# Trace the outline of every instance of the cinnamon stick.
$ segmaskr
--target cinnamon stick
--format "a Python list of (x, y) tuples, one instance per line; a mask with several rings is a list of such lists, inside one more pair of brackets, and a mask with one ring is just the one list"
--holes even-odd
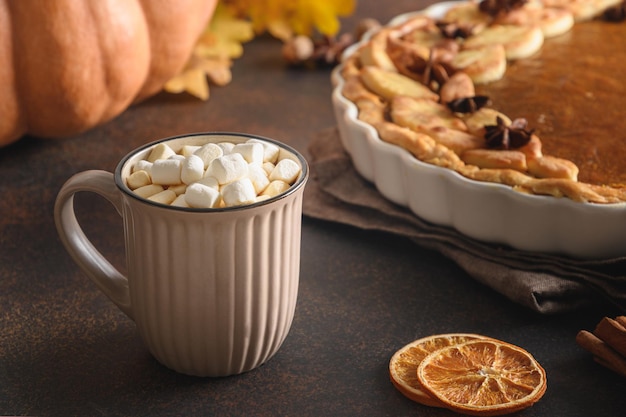
[(608, 317), (604, 317), (598, 324), (593, 332), (595, 336), (599, 338), (620, 354), (626, 357), (626, 328), (617, 321)]
[(580, 346), (594, 355), (596, 361), (604, 366), (621, 375), (626, 377), (626, 358), (623, 357), (603, 341), (592, 333), (582, 329), (576, 336), (576, 341)]
[(626, 316), (617, 316), (615, 320), (625, 328), (626, 328)]

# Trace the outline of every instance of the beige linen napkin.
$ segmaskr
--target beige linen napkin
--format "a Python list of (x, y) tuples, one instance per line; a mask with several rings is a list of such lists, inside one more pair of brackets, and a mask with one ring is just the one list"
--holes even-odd
[(450, 228), (434, 225), (418, 218), (407, 209), (390, 202), (380, 195), (372, 184), (360, 177), (353, 167), (350, 158), (342, 148), (337, 129), (332, 128), (316, 133), (309, 146), (311, 178), (305, 192), (303, 212), (306, 216), (347, 224), (364, 229), (373, 229), (406, 236), (419, 245), (438, 251), (456, 263), (472, 277), (513, 301), (538, 312), (548, 314), (569, 311), (594, 302), (611, 303), (626, 311), (626, 257), (602, 260), (579, 260), (566, 257), (515, 250), (505, 246), (485, 243), (468, 238)]

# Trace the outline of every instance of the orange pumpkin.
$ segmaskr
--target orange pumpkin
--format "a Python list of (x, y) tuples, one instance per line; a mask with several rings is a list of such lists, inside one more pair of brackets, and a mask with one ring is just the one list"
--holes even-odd
[(17, 140), (26, 133), (40, 137), (53, 138), (74, 135), (114, 118), (134, 103), (158, 92), (166, 81), (183, 68), (197, 40), (213, 13), (217, 0), (0, 0), (0, 146), (4, 146)]

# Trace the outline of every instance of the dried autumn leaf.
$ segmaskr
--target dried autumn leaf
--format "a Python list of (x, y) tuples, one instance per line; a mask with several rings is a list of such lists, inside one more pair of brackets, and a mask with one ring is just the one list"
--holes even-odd
[(232, 74), (230, 69), (232, 62), (228, 57), (215, 57), (205, 58), (193, 55), (185, 69), (178, 75), (169, 80), (164, 87), (165, 91), (171, 93), (179, 93), (186, 92), (202, 100), (207, 100), (210, 94), (209, 89), (209, 81), (216, 85), (221, 86), (227, 85), (232, 79)]
[(243, 48), (240, 43), (231, 41), (224, 39), (219, 39), (217, 37), (211, 45), (203, 44), (197, 44), (194, 49), (194, 55), (202, 57), (217, 57), (224, 56), (234, 58), (239, 58), (243, 53)]
[(228, 58), (224, 57), (217, 57), (209, 59), (198, 57), (193, 57), (190, 65), (192, 68), (196, 68), (202, 70), (213, 84), (220, 86), (224, 86), (230, 83), (232, 79), (232, 73), (230, 69), (232, 65), (232, 61)]
[(285, 42), (294, 37), (294, 33), (292, 29), (287, 22), (281, 20), (269, 22), (267, 26), (268, 32), (274, 37)]
[(205, 31), (199, 39), (194, 50), (194, 54), (204, 57), (217, 56), (226, 56), (232, 58), (237, 58), (241, 56), (243, 52), (243, 48), (242, 44), (253, 39), (254, 35), (252, 24), (248, 21), (238, 18), (233, 15), (233, 11), (219, 5), (212, 20)]
[(190, 94), (203, 100), (207, 100), (209, 97), (209, 88), (205, 73), (200, 68), (192, 68), (185, 71), (171, 79), (164, 85), (164, 90), (171, 93), (178, 93), (187, 92)]
[(209, 81), (219, 86), (224, 86), (231, 82), (232, 78), (231, 68), (233, 59), (241, 56), (243, 52), (242, 42), (250, 41), (254, 35), (251, 23), (234, 17), (231, 11), (219, 5), (211, 22), (198, 41), (188, 62), (182, 72), (174, 77), (165, 84), (164, 90), (171, 93), (179, 93), (186, 92), (205, 101), (209, 98)]
[(221, 37), (240, 42), (246, 42), (252, 40), (254, 36), (254, 33), (252, 25), (249, 21), (238, 18), (228, 11), (228, 9), (219, 8), (217, 13), (210, 23), (209, 27), (211, 31)]
[(315, 29), (324, 35), (330, 36), (334, 36), (339, 32), (340, 26), (339, 17), (351, 14), (354, 9), (355, 0), (299, 0), (297, 9), (296, 7), (290, 21), (295, 33), (300, 34), (311, 35)]

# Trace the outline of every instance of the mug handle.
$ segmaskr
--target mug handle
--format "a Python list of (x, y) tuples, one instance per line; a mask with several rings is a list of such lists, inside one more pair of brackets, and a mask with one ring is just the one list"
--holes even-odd
[(122, 199), (121, 194), (115, 184), (113, 173), (100, 170), (91, 170), (75, 174), (63, 185), (57, 196), (54, 211), (54, 218), (59, 236), (66, 249), (75, 261), (99, 288), (103, 292), (128, 316), (132, 319), (130, 296), (127, 277), (122, 274), (97, 250), (86, 236), (77, 220), (74, 208), (74, 195), (78, 192), (86, 191), (95, 193), (105, 198), (116, 208), (118, 214), (122, 215)]

